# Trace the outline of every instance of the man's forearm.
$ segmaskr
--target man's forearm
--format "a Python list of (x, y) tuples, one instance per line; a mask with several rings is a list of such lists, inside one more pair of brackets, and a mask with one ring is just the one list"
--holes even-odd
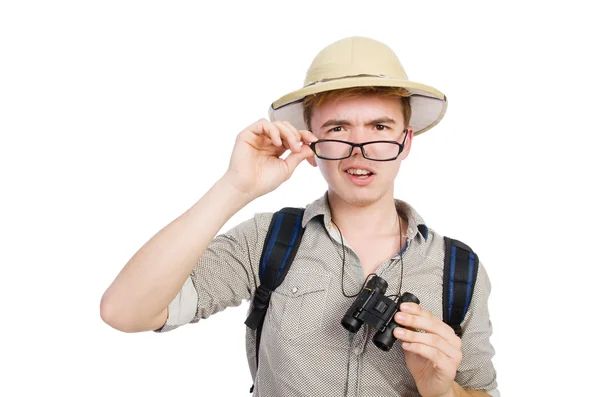
[(222, 178), (193, 206), (151, 238), (129, 261), (104, 294), (101, 303), (101, 314), (103, 319), (113, 327), (128, 332), (135, 332), (153, 329), (160, 326), (156, 318), (163, 312), (182, 286), (198, 260), (219, 230), (237, 211), (245, 206), (251, 200), (234, 189)]

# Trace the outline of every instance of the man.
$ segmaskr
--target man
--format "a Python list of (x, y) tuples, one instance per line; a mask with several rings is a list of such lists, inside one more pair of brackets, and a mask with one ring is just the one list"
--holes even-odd
[[(499, 396), (491, 358), (495, 352), (489, 341), (491, 329), (487, 307), (490, 284), (484, 268), (480, 266), (460, 338), (442, 319), (442, 274), (444, 258), (444, 238), (433, 231), (409, 204), (393, 198), (394, 182), (402, 160), (407, 158), (415, 135), (425, 132), (440, 121), (446, 110), (446, 98), (442, 93), (426, 85), (410, 82), (394, 52), (383, 44), (367, 38), (353, 37), (331, 44), (318, 54), (308, 71), (304, 87), (274, 102), (270, 111), (271, 121), (259, 120), (238, 134), (227, 173), (192, 207), (159, 232), (134, 255), (102, 297), (101, 315), (108, 324), (127, 333), (148, 330), (167, 331), (251, 299), (259, 283), (258, 267), (273, 213), (258, 214), (222, 235), (214, 237), (226, 221), (249, 202), (273, 190), (289, 178), (303, 159), (320, 170), (329, 187), (325, 195), (306, 207), (301, 221), (305, 231), (294, 261), (282, 284), (273, 292), (263, 326), (257, 365), (255, 331), (247, 330), (248, 363), (255, 382), (255, 395), (268, 396), (458, 396)], [(375, 330), (365, 325), (355, 333), (347, 332), (339, 323), (369, 275), (374, 273), (388, 281), (388, 293), (411, 291), (421, 303), (404, 303), (394, 319), (400, 326), (393, 334), (399, 341), (386, 353), (371, 342)], [(280, 158), (289, 149), (290, 155)]]

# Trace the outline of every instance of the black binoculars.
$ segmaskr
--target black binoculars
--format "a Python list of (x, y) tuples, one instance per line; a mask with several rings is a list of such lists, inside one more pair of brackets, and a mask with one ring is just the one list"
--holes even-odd
[(401, 303), (408, 302), (420, 303), (418, 298), (413, 294), (406, 292), (394, 300), (384, 296), (388, 285), (383, 278), (375, 275), (368, 281), (366, 285), (357, 297), (353, 304), (343, 317), (341, 323), (349, 332), (356, 333), (364, 323), (374, 326), (377, 330), (373, 338), (374, 344), (380, 349), (384, 351), (389, 351), (392, 347), (396, 339), (393, 335), (393, 330), (397, 327), (401, 327), (393, 319), (395, 314), (400, 311), (399, 306)]

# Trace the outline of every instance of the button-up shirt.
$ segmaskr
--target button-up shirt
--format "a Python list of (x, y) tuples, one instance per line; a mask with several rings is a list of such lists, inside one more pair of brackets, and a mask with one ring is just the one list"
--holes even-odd
[[(357, 294), (364, 283), (365, 275), (359, 257), (346, 242), (342, 245), (338, 229), (333, 224), (326, 194), (306, 207), (302, 221), (305, 232), (293, 263), (283, 282), (272, 294), (262, 329), (258, 370), (256, 363), (256, 332), (247, 328), (246, 347), (249, 367), (255, 383), (254, 396), (419, 396), (415, 382), (407, 368), (401, 343), (396, 341), (390, 351), (382, 351), (372, 341), (376, 329), (365, 324), (355, 333), (348, 332), (341, 324), (342, 318), (355, 299), (346, 297), (342, 292), (342, 260), (345, 249), (344, 290), (346, 295)], [(245, 300), (251, 300), (259, 282), (258, 271), (263, 246), (273, 213), (258, 213), (254, 217), (215, 237), (198, 262), (176, 298), (170, 303), (168, 319), (159, 332), (169, 331), (185, 324), (197, 322), (230, 306), (238, 306)], [(386, 295), (397, 293), (402, 276), (402, 292), (410, 292), (418, 297), (423, 308), (442, 318), (443, 296), (444, 238), (430, 228), (410, 205), (400, 200), (395, 200), (396, 209), (403, 221), (408, 223), (406, 240), (402, 251), (380, 265), (375, 272), (389, 283)], [(462, 360), (455, 379), (463, 388), (481, 390), (498, 397), (495, 369), (491, 361), (495, 351), (489, 340), (492, 330), (487, 303), (491, 286), (485, 267), (480, 263), (472, 299), (462, 326)]]

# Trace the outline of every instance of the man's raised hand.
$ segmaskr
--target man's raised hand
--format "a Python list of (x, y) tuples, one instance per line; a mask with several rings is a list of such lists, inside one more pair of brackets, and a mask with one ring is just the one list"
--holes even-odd
[[(308, 130), (298, 130), (286, 121), (280, 121), (270, 122), (262, 118), (246, 128), (237, 136), (229, 166), (224, 178), (242, 194), (247, 195), (251, 200), (261, 196), (275, 189), (284, 182), (289, 179), (296, 168), (303, 160), (314, 155), (308, 144), (318, 139)], [(289, 148), (290, 152), (286, 158), (280, 158)]]

